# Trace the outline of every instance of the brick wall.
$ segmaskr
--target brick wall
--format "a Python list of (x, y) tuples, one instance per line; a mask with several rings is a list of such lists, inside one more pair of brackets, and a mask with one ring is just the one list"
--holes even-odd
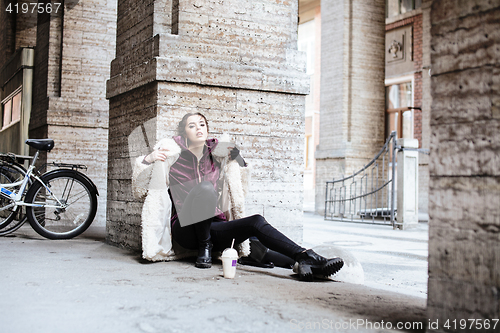
[[(386, 31), (388, 31), (410, 25), (412, 26), (413, 46), (413, 60), (414, 80), (414, 84), (413, 91), (414, 89), (413, 106), (415, 107), (422, 108), (423, 85), (422, 81), (423, 53), (423, 26), (422, 21), (424, 15), (420, 14), (386, 25)], [(422, 110), (413, 110), (413, 117), (414, 133), (413, 138), (418, 139), (420, 149), (422, 146)]]
[[(500, 90), (500, 59), (498, 52), (500, 45), (500, 1), (462, 1), (458, 7), (453, 0), (433, 1), (431, 12), (432, 33), (431, 48), (432, 74), (431, 150), (430, 169), (428, 318), (445, 324), (446, 320), (475, 319), (496, 319), (500, 312), (499, 292), (500, 284), (500, 272), (498, 268), (500, 248), (500, 174), (498, 166), (500, 162), (500, 101), (498, 97)], [(449, 331), (462, 331), (451, 322)]]
[[(252, 2), (239, 0), (224, 1), (192, 0), (175, 2), (177, 12), (172, 17), (172, 2), (137, 1), (126, 0), (118, 2), (117, 48), (116, 57), (111, 64), (111, 77), (107, 85), (107, 95), (110, 101), (108, 198), (107, 225), (109, 243), (136, 249), (140, 249), (140, 216), (141, 204), (130, 196), (131, 159), (150, 150), (146, 143), (154, 144), (157, 139), (173, 135), (178, 122), (186, 112), (200, 111), (208, 117), (212, 134), (228, 133), (241, 147), (242, 155), (253, 168), (251, 187), (246, 203), (246, 214), (262, 213), (271, 223), (290, 237), (300, 242), (302, 238), (302, 191), (305, 95), (308, 91), (308, 79), (305, 73), (305, 55), (297, 51), (297, 2), (267, 1)], [(173, 35), (171, 27), (173, 20), (176, 24)]]

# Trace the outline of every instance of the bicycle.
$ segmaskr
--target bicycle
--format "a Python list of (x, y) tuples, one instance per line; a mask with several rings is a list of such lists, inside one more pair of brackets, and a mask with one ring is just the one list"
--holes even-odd
[[(84, 174), (74, 169), (87, 167), (80, 165), (57, 163), (52, 164), (60, 168), (41, 174), (35, 167), (40, 151), (50, 151), (54, 146), (54, 141), (50, 139), (26, 139), (26, 144), (37, 150), (27, 171), (17, 178), (6, 168), (0, 173), (0, 177), (4, 183), (0, 183), (0, 227), (6, 227), (15, 220), (18, 225), (24, 223), (27, 219), (33, 229), (40, 235), (49, 239), (69, 239), (77, 236), (84, 232), (92, 223), (96, 215), (98, 190), (93, 182)], [(26, 208), (24, 222), (19, 221), (23, 215), (21, 206)]]
[[(22, 164), (18, 163), (19, 160), (23, 161), (32, 157), (16, 155), (10, 153), (6, 154), (0, 153), (0, 184), (7, 183), (14, 183), (20, 181), (26, 174), (26, 170)], [(12, 214), (12, 209), (0, 210), (0, 236), (6, 235), (15, 231), (21, 227), (26, 222), (25, 207), (21, 207)], [(4, 207), (9, 199), (7, 199), (3, 196), (0, 196), (0, 207)], [(9, 220), (7, 218), (11, 213), (12, 215)], [(28, 184), (28, 187), (31, 183), (31, 179)], [(15, 188), (18, 189), (19, 185)]]

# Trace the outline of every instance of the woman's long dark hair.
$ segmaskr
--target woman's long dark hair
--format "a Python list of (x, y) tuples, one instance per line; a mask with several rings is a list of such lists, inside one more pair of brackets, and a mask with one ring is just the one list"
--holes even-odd
[(209, 133), (209, 125), (207, 120), (205, 116), (199, 112), (195, 112), (193, 113), (189, 113), (185, 114), (181, 121), (179, 122), (177, 130), (177, 134), (183, 137), (184, 138), (186, 138), (185, 128), (187, 121), (187, 119), (191, 116), (197, 115), (202, 117), (205, 121), (207, 128), (207, 133)]

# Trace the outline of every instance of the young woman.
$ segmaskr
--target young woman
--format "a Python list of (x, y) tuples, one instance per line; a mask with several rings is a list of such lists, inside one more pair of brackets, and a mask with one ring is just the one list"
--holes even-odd
[(170, 260), (189, 255), (186, 250), (197, 250), (196, 268), (210, 268), (212, 263), (212, 251), (220, 251), (231, 246), (234, 238), (235, 244), (239, 244), (240, 254), (249, 255), (248, 238), (255, 237), (265, 246), (298, 262), (297, 272), (301, 280), (313, 280), (313, 274), (327, 276), (332, 275), (342, 268), (344, 262), (339, 258), (327, 259), (298, 245), (269, 224), (261, 215), (243, 217), (244, 195), (242, 188), (242, 173), (240, 169), (245, 169), (246, 165), (235, 145), (225, 144), (215, 139), (208, 139), (209, 128), (207, 119), (200, 113), (190, 113), (185, 115), (178, 125), (178, 135), (170, 139), (161, 140), (149, 155), (139, 157), (135, 162), (133, 181), (134, 190), (141, 197), (146, 197), (142, 215), (143, 256), (150, 260)]

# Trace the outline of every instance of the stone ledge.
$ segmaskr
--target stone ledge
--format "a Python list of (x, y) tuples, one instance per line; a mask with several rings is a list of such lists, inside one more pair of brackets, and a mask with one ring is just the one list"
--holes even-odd
[(177, 58), (156, 57), (110, 78), (107, 82), (107, 89), (106, 98), (110, 99), (126, 92), (155, 81), (162, 81), (182, 83), (194, 83), (203, 85), (245, 89), (306, 95), (309, 93), (309, 77), (304, 73), (297, 70), (290, 66), (283, 66), (279, 68), (266, 68), (237, 64), (229, 62), (190, 58)]

